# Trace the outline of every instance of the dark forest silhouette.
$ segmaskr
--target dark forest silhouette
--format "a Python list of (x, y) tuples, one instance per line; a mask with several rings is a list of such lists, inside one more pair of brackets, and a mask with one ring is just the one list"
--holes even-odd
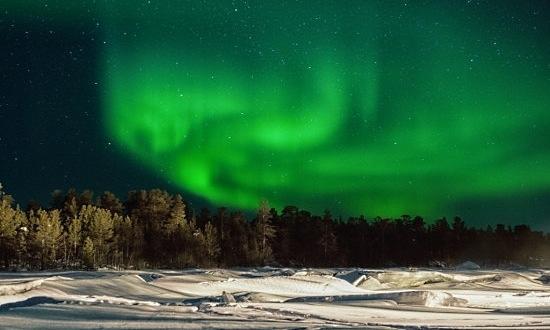
[(331, 267), (430, 266), (453, 265), (465, 260), (471, 260), (489, 267), (505, 267), (517, 264), (528, 266), (543, 266), (550, 256), (550, 235), (532, 230), (526, 225), (488, 227), (484, 229), (469, 227), (458, 216), (449, 222), (444, 217), (428, 225), (423, 218), (404, 215), (398, 219), (376, 218), (368, 220), (364, 217), (334, 218), (329, 211), (316, 215), (294, 206), (287, 206), (279, 213), (264, 201), (260, 205), (255, 216), (247, 218), (244, 213), (221, 207), (213, 212), (205, 208), (196, 213), (190, 209), (180, 195), (172, 195), (161, 189), (130, 191), (125, 201), (119, 200), (113, 193), (105, 192), (95, 200), (91, 191), (77, 192), (71, 189), (67, 192), (54, 191), (49, 208), (43, 208), (35, 202), (30, 202), (24, 211), (16, 205), (11, 197), (0, 190), (0, 268), (8, 269), (95, 268), (99, 267), (144, 268), (221, 267), (267, 265), (305, 267)]

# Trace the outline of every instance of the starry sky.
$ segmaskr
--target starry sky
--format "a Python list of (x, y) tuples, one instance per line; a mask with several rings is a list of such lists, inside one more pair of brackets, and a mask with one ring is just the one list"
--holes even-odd
[(544, 1), (296, 1), (165, 1), (157, 0), (39, 1), (7, 0), (0, 9), (0, 75), (0, 182), (23, 204), (32, 198), (45, 202), (53, 189), (111, 190), (123, 196), (127, 190), (158, 187), (183, 194), (195, 207), (223, 205), (252, 211), (262, 198), (278, 209), (290, 203), (318, 213), (329, 208), (335, 215), (398, 216), (403, 214), (422, 215), (429, 219), (462, 215), (469, 224), (524, 223), (549, 230), (550, 210), (550, 3)]

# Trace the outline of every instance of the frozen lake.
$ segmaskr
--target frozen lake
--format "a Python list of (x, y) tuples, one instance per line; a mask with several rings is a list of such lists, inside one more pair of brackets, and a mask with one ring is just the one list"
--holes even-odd
[(249, 268), (170, 271), (89, 271), (0, 273), (0, 327), (12, 329), (86, 329), (101, 328), (130, 329), (211, 328), (340, 328), (344, 327), (379, 328), (404, 328), (421, 326), (428, 328), (545, 328), (550, 329), (550, 280), (550, 272), (536, 269), (519, 270), (359, 269), (330, 269)]

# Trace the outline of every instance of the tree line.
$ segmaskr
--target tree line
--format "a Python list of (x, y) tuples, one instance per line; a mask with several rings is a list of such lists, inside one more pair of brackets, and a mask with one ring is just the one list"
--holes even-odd
[(335, 218), (329, 211), (316, 215), (294, 206), (287, 206), (279, 212), (262, 200), (254, 216), (246, 216), (243, 212), (221, 207), (214, 211), (204, 208), (197, 212), (191, 209), (180, 195), (172, 195), (160, 189), (131, 191), (123, 202), (111, 192), (105, 192), (96, 199), (91, 191), (54, 191), (48, 208), (31, 201), (24, 210), (16, 204), (11, 196), (3, 192), (0, 185), (0, 269), (90, 269), (100, 267), (135, 268), (164, 268), (258, 266), (265, 265), (307, 267), (365, 267), (451, 265), (466, 260), (472, 260), (483, 265), (499, 267), (515, 264), (530, 266), (542, 266), (550, 257), (550, 234), (532, 230), (526, 225), (509, 226), (499, 225), (480, 228), (468, 227), (461, 218), (455, 217), (452, 221), (442, 218), (428, 224), (422, 217), (404, 215), (397, 219), (381, 218), (367, 219), (363, 217)]

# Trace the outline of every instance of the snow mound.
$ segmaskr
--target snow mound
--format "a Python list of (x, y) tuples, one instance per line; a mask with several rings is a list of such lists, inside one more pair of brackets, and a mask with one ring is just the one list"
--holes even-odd
[(230, 278), (225, 280), (219, 281), (187, 282), (185, 277), (173, 276), (162, 278), (153, 282), (155, 286), (178, 292), (190, 297), (221, 296), (224, 291), (234, 294), (241, 293), (259, 293), (287, 298), (303, 296), (313, 296), (323, 294), (329, 295), (360, 294), (365, 292), (364, 290), (356, 287), (346, 281), (331, 276), (321, 275), (294, 275), (292, 276), (280, 276), (248, 278)]
[(377, 278), (370, 276), (369, 277), (365, 279), (365, 280), (358, 284), (358, 288), (359, 287), (366, 290), (379, 290), (384, 288), (384, 287)]
[(477, 264), (473, 262), (469, 261), (466, 261), (456, 266), (456, 269), (459, 270), (479, 270), (480, 268), (481, 267)]
[(356, 295), (326, 296), (299, 297), (290, 299), (284, 302), (334, 302), (357, 301), (370, 301), (374, 300), (387, 301), (392, 301), (398, 304), (405, 305), (413, 305), (431, 307), (454, 306), (464, 306), (467, 302), (467, 300), (455, 297), (451, 294), (446, 292), (426, 291), (406, 291), (402, 292), (395, 292), (368, 294)]
[(336, 278), (339, 278), (348, 282), (355, 286), (357, 286), (363, 282), (367, 279), (367, 277), (364, 272), (357, 270), (352, 270), (350, 271), (340, 272), (335, 275)]
[(67, 278), (59, 276), (52, 276), (54, 277), (49, 277), (41, 279), (34, 280), (17, 283), (12, 283), (8, 284), (0, 285), (0, 296), (14, 295), (30, 291), (41, 286), (45, 281), (67, 280)]
[(522, 290), (538, 286), (542, 288), (541, 284), (525, 275), (518, 273), (451, 273), (435, 271), (386, 271), (374, 274), (359, 286), (365, 289), (377, 290), (382, 289), (426, 288), (434, 289), (437, 288), (443, 289), (450, 288), (458, 289), (475, 288), (513, 288)]
[(119, 297), (103, 296), (33, 296), (19, 300), (2, 304), (0, 304), (0, 311), (8, 310), (13, 308), (26, 307), (42, 304), (76, 303), (77, 304), (108, 304), (117, 305), (140, 306), (158, 307), (162, 305), (160, 303), (152, 301), (142, 301), (123, 298)]
[(291, 276), (305, 276), (314, 275), (329, 276), (333, 275), (333, 272), (327, 270), (317, 269), (312, 269), (306, 268), (308, 269), (302, 269), (295, 271), (293, 275)]
[(152, 282), (158, 279), (163, 277), (163, 275), (155, 273), (145, 273), (137, 275), (147, 283)]
[(124, 298), (120, 297), (104, 296), (70, 296), (63, 300), (66, 302), (78, 303), (99, 304), (106, 304), (123, 305), (146, 306), (155, 307), (161, 305), (159, 302), (146, 300), (137, 300)]
[(409, 271), (389, 271), (376, 274), (376, 280), (378, 280), (382, 288), (401, 288), (418, 287), (427, 284), (450, 282), (454, 280), (451, 275), (439, 272), (431, 271), (417, 271), (413, 272)]

